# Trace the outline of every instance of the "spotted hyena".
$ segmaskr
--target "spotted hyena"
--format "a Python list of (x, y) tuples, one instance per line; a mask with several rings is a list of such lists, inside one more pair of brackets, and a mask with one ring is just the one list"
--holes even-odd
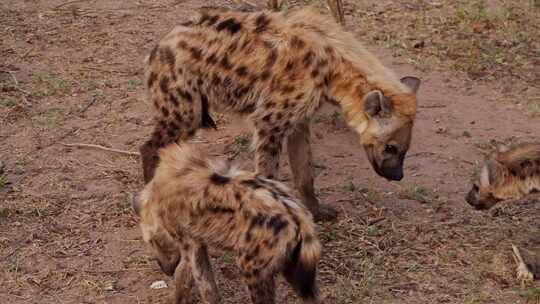
[(510, 199), (518, 199), (532, 192), (540, 191), (540, 144), (523, 144), (513, 149), (509, 149), (505, 147), (501, 147), (485, 161), (480, 173), (479, 180), (474, 182), (473, 187), (466, 196), (466, 201), (471, 205), (477, 209), (488, 209), (492, 207), (499, 201)]
[(139, 217), (144, 240), (152, 246), (163, 271), (176, 277), (176, 303), (188, 303), (193, 279), (196, 283), (205, 303), (221, 303), (208, 257), (207, 246), (234, 252), (238, 266), (250, 292), (253, 303), (274, 303), (275, 275), (281, 272), (306, 303), (320, 303), (316, 282), (316, 270), (320, 255), (321, 247), (316, 235), (311, 213), (294, 199), (287, 187), (280, 183), (250, 172), (242, 171), (227, 164), (209, 160), (187, 145), (172, 144), (160, 151), (160, 162), (153, 178), (146, 186), (135, 201), (134, 208)]
[(414, 77), (398, 78), (360, 44), (352, 34), (345, 31), (329, 17), (322, 16), (309, 7), (280, 13), (262, 11), (256, 12), (244, 12), (215, 9), (203, 9), (196, 20), (174, 28), (150, 53), (147, 66), (147, 83), (150, 98), (157, 112), (155, 128), (150, 138), (141, 148), (145, 183), (149, 182), (159, 161), (158, 149), (170, 143), (184, 141), (192, 137), (199, 128), (215, 128), (216, 124), (210, 115), (210, 108), (243, 116), (253, 125), (254, 133), (256, 171), (269, 178), (276, 178), (283, 141), (287, 141), (289, 159), (296, 186), (304, 203), (317, 218), (320, 214), (318, 200), (314, 194), (309, 120), (325, 101), (340, 106), (349, 125), (358, 135), (373, 168), (380, 175), (390, 180), (401, 180), (403, 176), (403, 162), (410, 143), (416, 108), (416, 93), (421, 80)]

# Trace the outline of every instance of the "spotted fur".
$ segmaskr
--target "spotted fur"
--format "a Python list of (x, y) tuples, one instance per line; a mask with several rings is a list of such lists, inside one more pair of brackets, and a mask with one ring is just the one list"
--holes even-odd
[(192, 137), (199, 128), (216, 127), (208, 109), (242, 115), (253, 125), (257, 172), (269, 178), (276, 178), (283, 141), (286, 137), (289, 150), (306, 155), (305, 160), (293, 164), (293, 154), (289, 156), (296, 185), (301, 193), (303, 201), (315, 216), (318, 211), (318, 203), (314, 195), (309, 140), (309, 120), (324, 101), (339, 104), (350, 127), (358, 133), (361, 141), (376, 172), (389, 179), (398, 180), (402, 178), (403, 160), (409, 146), (416, 109), (416, 92), (420, 81), (413, 77), (398, 78), (360, 44), (352, 34), (345, 31), (329, 17), (323, 16), (311, 8), (276, 13), (264, 11), (254, 12), (242, 12), (219, 9), (203, 9), (197, 18), (185, 25), (174, 28), (150, 53), (147, 66), (147, 82), (150, 99), (156, 111), (156, 126), (151, 138), (141, 148), (145, 181), (150, 181), (159, 160), (158, 149), (170, 143), (184, 141)]
[(316, 270), (321, 250), (310, 212), (295, 200), (287, 187), (280, 183), (250, 172), (242, 171), (227, 164), (209, 160), (200, 153), (187, 146), (173, 144), (160, 151), (160, 163), (153, 178), (142, 191), (134, 207), (139, 216), (144, 240), (151, 245), (164, 272), (171, 275), (176, 271), (176, 301), (187, 301), (192, 278), (196, 282), (205, 303), (221, 303), (207, 254), (207, 246), (233, 252), (236, 256), (236, 262), (249, 289), (253, 303), (274, 303), (274, 276), (281, 272), (306, 303), (320, 303), (316, 282)]
[(532, 192), (540, 191), (540, 144), (522, 144), (511, 150), (501, 146), (498, 151), (490, 156), (485, 162), (483, 166), (479, 177), (466, 197), (466, 201), (471, 205), (478, 209), (488, 209), (492, 207), (499, 201), (511, 199), (518, 199)]

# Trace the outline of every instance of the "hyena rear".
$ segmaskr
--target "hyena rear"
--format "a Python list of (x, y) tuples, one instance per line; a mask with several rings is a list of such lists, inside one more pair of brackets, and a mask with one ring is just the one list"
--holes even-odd
[(295, 182), (304, 203), (317, 218), (320, 208), (314, 192), (311, 160), (309, 120), (325, 101), (340, 105), (350, 127), (357, 132), (374, 170), (380, 175), (390, 180), (400, 180), (403, 176), (403, 161), (409, 147), (416, 108), (416, 92), (421, 81), (414, 77), (405, 77), (400, 80), (361, 45), (352, 34), (345, 31), (329, 17), (325, 17), (310, 9), (293, 10), (281, 13), (228, 11), (216, 9), (204, 9), (196, 20), (174, 28), (152, 51), (148, 59), (147, 80), (150, 98), (157, 112), (155, 129), (150, 139), (141, 148), (145, 183), (149, 182), (159, 161), (158, 150), (170, 143), (185, 141), (194, 135), (198, 128), (217, 127), (209, 114), (210, 108), (243, 116), (253, 124), (256, 150), (256, 171), (269, 178), (277, 178), (279, 159), (283, 140), (287, 139), (289, 158)]
[(316, 235), (310, 212), (295, 200), (287, 187), (280, 183), (260, 176), (254, 173), (242, 171), (225, 164), (207, 160), (204, 156), (186, 146), (173, 144), (160, 151), (160, 162), (153, 178), (146, 186), (135, 201), (134, 208), (139, 216), (144, 240), (152, 246), (163, 271), (171, 276), (174, 272), (176, 283), (176, 303), (188, 303), (193, 279), (197, 284), (204, 303), (221, 303), (207, 253), (207, 246), (235, 252), (238, 266), (250, 292), (253, 303), (269, 304), (274, 302), (275, 294), (274, 277), (281, 272), (305, 303), (320, 303), (316, 281), (316, 270), (320, 255), (321, 247)]
[(540, 144), (522, 144), (513, 149), (501, 147), (485, 161), (480, 173), (479, 180), (474, 183), (472, 188), (466, 196), (466, 201), (471, 205), (477, 209), (488, 209), (492, 207), (499, 201), (510, 199), (518, 199), (532, 192), (540, 191)]

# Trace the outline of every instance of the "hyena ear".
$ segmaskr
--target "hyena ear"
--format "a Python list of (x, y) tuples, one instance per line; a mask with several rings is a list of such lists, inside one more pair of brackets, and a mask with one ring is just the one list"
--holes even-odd
[(494, 160), (487, 160), (485, 163), (480, 175), (480, 182), (481, 186), (486, 187), (487, 187), (495, 183), (500, 178), (502, 173), (501, 170), (501, 164)]
[(409, 88), (415, 93), (417, 92), (421, 83), (421, 81), (419, 78), (411, 76), (402, 77), (400, 81)]
[(383, 95), (381, 91), (375, 90), (368, 93), (365, 98), (364, 103), (364, 110), (366, 114), (370, 117), (380, 116), (382, 114), (387, 114), (391, 113), (392, 109), (392, 105), (390, 100)]

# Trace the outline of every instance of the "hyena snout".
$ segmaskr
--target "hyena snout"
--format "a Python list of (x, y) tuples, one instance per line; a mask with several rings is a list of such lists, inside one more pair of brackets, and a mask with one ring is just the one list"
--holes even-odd
[(366, 152), (369, 160), (374, 170), (378, 175), (387, 179), (391, 181), (398, 181), (402, 180), (404, 176), (404, 172), (403, 168), (404, 164), (405, 152), (401, 153), (398, 151), (392, 151), (393, 147), (387, 147), (383, 152), (377, 153), (375, 148), (365, 147)]

